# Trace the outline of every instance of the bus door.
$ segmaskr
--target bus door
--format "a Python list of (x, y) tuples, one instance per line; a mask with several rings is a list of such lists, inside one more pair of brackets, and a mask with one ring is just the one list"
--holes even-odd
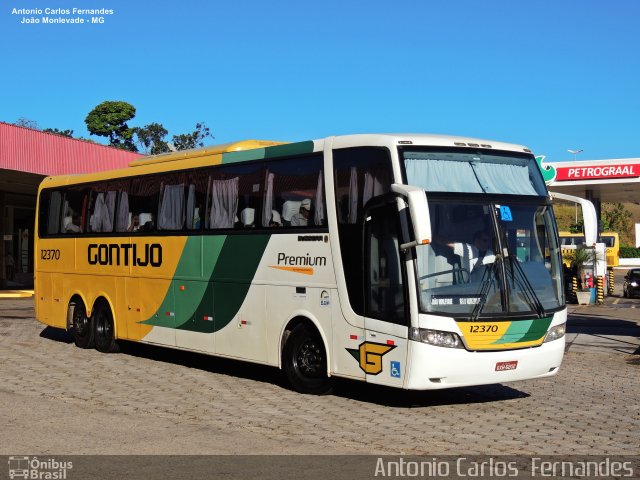
[(360, 366), (365, 370), (367, 382), (378, 384), (402, 387), (406, 370), (408, 326), (408, 310), (405, 298), (405, 274), (400, 247), (400, 225), (396, 199), (367, 209), (364, 220), (364, 283), (365, 341), (360, 347)]

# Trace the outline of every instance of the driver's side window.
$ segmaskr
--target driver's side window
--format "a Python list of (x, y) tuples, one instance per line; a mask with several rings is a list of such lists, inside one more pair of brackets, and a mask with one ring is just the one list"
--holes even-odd
[(367, 266), (365, 270), (365, 315), (369, 317), (399, 324), (406, 324), (404, 289), (404, 275), (399, 246), (399, 218), (396, 205), (391, 203), (370, 210), (365, 227), (365, 257)]

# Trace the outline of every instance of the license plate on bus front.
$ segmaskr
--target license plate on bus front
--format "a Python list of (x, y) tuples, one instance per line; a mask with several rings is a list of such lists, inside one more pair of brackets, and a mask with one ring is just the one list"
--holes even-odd
[(500, 362), (496, 363), (495, 371), (500, 371), (515, 370), (517, 366), (518, 362), (516, 361), (508, 361), (506, 362)]

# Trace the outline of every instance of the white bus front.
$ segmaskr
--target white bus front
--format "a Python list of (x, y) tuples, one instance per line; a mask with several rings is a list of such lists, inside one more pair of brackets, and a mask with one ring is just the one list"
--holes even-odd
[[(405, 168), (407, 184), (425, 189), (428, 204), (431, 235), (429, 244), (415, 246), (406, 270), (415, 276), (419, 313), (409, 329), (408, 366), (405, 388), (422, 389), (505, 382), (556, 374), (563, 358), (566, 314), (562, 282), (562, 266), (554, 218), (543, 180), (532, 154), (463, 149), (401, 148), (400, 155)], [(422, 219), (412, 218), (414, 224)]]

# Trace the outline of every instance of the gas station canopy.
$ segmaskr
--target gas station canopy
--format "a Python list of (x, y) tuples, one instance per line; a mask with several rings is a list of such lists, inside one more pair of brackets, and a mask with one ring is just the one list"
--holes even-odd
[(609, 202), (640, 203), (640, 158), (631, 158), (627, 159), (594, 160), (542, 163), (543, 173), (549, 177), (547, 183), (551, 191), (555, 191), (602, 202)]

